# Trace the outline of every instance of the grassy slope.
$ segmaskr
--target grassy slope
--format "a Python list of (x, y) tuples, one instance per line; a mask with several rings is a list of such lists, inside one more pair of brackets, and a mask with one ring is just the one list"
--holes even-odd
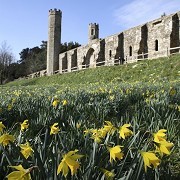
[(141, 61), (136, 63), (118, 66), (104, 67), (100, 67), (91, 69), (83, 70), (76, 72), (68, 73), (61, 75), (57, 74), (49, 77), (45, 77), (23, 80), (19, 80), (8, 83), (7, 86), (11, 86), (24, 85), (22, 86), (31, 85), (49, 85), (53, 84), (66, 85), (66, 86), (70, 85), (74, 85), (76, 86), (80, 84), (85, 84), (99, 82), (107, 83), (111, 81), (117, 82), (139, 82), (137, 81), (146, 82), (169, 81), (180, 81), (180, 55), (175, 55), (168, 58), (161, 58), (153, 60), (149, 60)]

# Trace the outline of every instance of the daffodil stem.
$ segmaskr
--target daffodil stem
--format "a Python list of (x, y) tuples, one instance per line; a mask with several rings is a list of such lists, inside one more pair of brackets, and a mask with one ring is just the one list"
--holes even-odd
[(3, 152), (6, 157), (7, 160), (10, 166), (11, 164), (11, 167), (14, 163), (10, 156), (9, 156), (3, 146), (1, 147), (3, 151)]
[(33, 166), (29, 168), (29, 172), (30, 174), (32, 170), (37, 168), (39, 170), (38, 166)]
[[(139, 175), (140, 175), (142, 169), (143, 161), (142, 156), (140, 159), (140, 163), (137, 169), (138, 169), (137, 176), (134, 176), (138, 179), (139, 179)], [(138, 156), (139, 157), (139, 153)], [(139, 159), (140, 158), (138, 158), (138, 159)]]
[(18, 145), (22, 144), (21, 143), (22, 132), (21, 129), (18, 137)]
[(46, 148), (48, 139), (48, 135), (49, 133), (48, 128), (46, 128), (45, 137), (43, 147), (44, 152), (43, 153), (43, 157), (42, 161), (44, 164), (46, 157), (46, 151), (47, 153)]
[(54, 151), (55, 149), (54, 154), (54, 180), (57, 180), (57, 134), (55, 134), (55, 142)]
[(67, 150), (67, 149), (64, 144), (60, 135), (59, 133), (58, 136), (60, 140), (61, 144), (63, 148), (64, 151), (64, 149)]

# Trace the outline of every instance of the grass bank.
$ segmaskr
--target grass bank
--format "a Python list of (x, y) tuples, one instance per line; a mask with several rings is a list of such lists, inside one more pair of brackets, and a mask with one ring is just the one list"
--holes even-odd
[(35, 85), (52, 85), (56, 84), (60, 85), (73, 86), (78, 86), (84, 84), (94, 83), (99, 82), (105, 83), (112, 82), (122, 82), (126, 83), (126, 82), (130, 83), (137, 82), (148, 82), (152, 83), (162, 81), (172, 82), (173, 81), (180, 81), (180, 55), (176, 55), (166, 58), (168, 57), (151, 60), (140, 61), (136, 63), (129, 64), (118, 66), (111, 66), (101, 67), (83, 70), (76, 72), (68, 73), (60, 75), (60, 74), (55, 75), (48, 77), (41, 77), (32, 79), (18, 80), (6, 84), (6, 86), (17, 86), (22, 85), (20, 86)]

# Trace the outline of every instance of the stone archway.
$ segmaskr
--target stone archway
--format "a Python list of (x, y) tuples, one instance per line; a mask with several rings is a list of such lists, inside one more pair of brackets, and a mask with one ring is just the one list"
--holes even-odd
[(87, 52), (85, 57), (84, 55), (84, 60), (82, 64), (83, 65), (85, 65), (87, 69), (89, 67), (94, 67), (96, 65), (95, 58), (95, 50), (92, 48), (90, 48)]

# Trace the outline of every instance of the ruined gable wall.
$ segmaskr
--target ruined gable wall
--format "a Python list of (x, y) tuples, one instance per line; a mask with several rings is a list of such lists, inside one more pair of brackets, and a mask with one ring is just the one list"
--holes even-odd
[(117, 58), (119, 57), (116, 57), (118, 46), (119, 45), (118, 40), (118, 34), (116, 34), (105, 38), (105, 60), (106, 62), (104, 63), (108, 64), (112, 62), (113, 64), (112, 60)]
[[(126, 58), (127, 62), (133, 60), (135, 55), (136, 57), (138, 54), (141, 38), (141, 26), (136, 26), (138, 27), (132, 28), (123, 32), (124, 36), (124, 57)], [(129, 52), (132, 51), (131, 53)]]
[[(167, 48), (170, 48), (170, 37), (172, 30), (172, 17), (171, 15), (169, 16), (165, 16), (161, 18), (155, 20), (148, 23), (147, 22), (148, 30), (148, 47), (149, 53), (148, 57), (151, 58), (155, 58), (165, 56), (167, 56)], [(156, 40), (158, 43), (158, 51), (156, 48)]]

